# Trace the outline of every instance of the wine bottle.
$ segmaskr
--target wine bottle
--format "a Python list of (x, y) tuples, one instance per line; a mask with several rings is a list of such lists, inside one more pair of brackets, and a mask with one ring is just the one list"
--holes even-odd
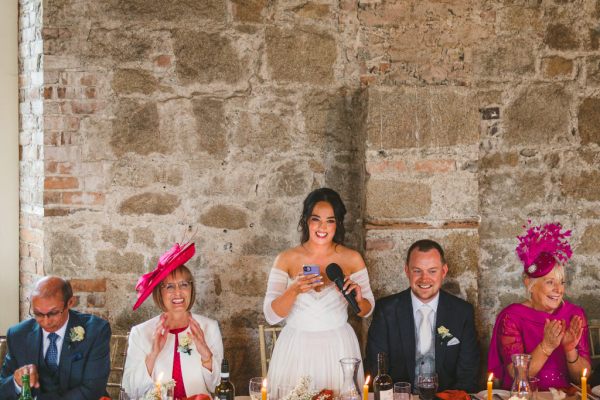
[(221, 369), (221, 380), (219, 385), (215, 389), (215, 400), (235, 400), (235, 389), (233, 383), (229, 379), (229, 365), (227, 360), (223, 358)]
[(373, 385), (374, 393), (375, 400), (393, 400), (393, 381), (390, 375), (387, 374), (386, 365), (386, 353), (380, 352), (377, 357), (378, 363), (378, 371), (377, 375), (373, 381)]
[(19, 400), (32, 400), (33, 398), (31, 393), (30, 382), (30, 375), (28, 374), (24, 374), (21, 379), (22, 379), (22, 388), (21, 393), (19, 397)]

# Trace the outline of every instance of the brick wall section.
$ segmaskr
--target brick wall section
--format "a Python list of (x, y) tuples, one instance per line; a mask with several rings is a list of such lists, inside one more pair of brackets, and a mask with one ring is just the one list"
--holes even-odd
[[(202, 2), (143, 0), (89, 2), (45, 1), (43, 13), (43, 80), (22, 80), (22, 97), (37, 95), (44, 100), (23, 108), (21, 162), (29, 162), (22, 176), (22, 228), (22, 252), (22, 269), (28, 278), (49, 272), (69, 277), (77, 288), (78, 308), (106, 316), (118, 332), (157, 314), (151, 301), (132, 313), (137, 277), (155, 266), (160, 253), (195, 230), (198, 255), (189, 263), (199, 288), (195, 310), (220, 321), (235, 384), (244, 389), (248, 378), (259, 374), (257, 324), (264, 322), (261, 307), (269, 271), (276, 253), (299, 242), (296, 226), (303, 198), (313, 188), (328, 184), (341, 192), (348, 206), (348, 244), (363, 251), (377, 298), (405, 288), (404, 253), (412, 241), (429, 236), (446, 246), (451, 270), (444, 288), (477, 304), (480, 339), (485, 349), (493, 319), (501, 307), (522, 293), (514, 239), (524, 221), (558, 219), (574, 229), (575, 257), (567, 293), (598, 319), (599, 240), (600, 134), (599, 1), (576, 2), (430, 1), (385, 2), (381, 0), (292, 2), (208, 0)], [(363, 339), (368, 324), (350, 320)], [(33, 93), (24, 89), (37, 84)]]
[(26, 300), (32, 283), (39, 277), (44, 275), (43, 260), (43, 241), (44, 237), (43, 222), (43, 186), (44, 182), (43, 159), (44, 152), (43, 131), (43, 52), (41, 31), (42, 27), (42, 1), (34, 0), (20, 0), (19, 5), (19, 101), (20, 116), (19, 139), (20, 189), (20, 266), (21, 300), (20, 314), (23, 319), (27, 316), (29, 305)]

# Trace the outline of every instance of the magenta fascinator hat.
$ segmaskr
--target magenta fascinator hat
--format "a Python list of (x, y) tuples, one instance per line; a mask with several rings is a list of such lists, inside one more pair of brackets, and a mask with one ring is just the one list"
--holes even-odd
[(542, 226), (531, 226), (531, 221), (528, 221), (529, 228), (524, 235), (517, 237), (519, 243), (516, 249), (516, 253), (524, 265), (524, 271), (529, 277), (536, 278), (546, 275), (550, 272), (557, 262), (564, 263), (570, 259), (572, 255), (572, 248), (566, 239), (572, 235), (570, 230), (562, 231), (562, 225), (559, 223), (548, 223)]

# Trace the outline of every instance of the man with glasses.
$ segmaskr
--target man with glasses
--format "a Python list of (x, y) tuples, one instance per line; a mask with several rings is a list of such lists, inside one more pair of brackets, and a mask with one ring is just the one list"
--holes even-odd
[(58, 277), (50, 276), (41, 279), (37, 282), (30, 296), (30, 315), (34, 317), (9, 328), (7, 335), (8, 350), (0, 376), (0, 399), (17, 399), (21, 391), (22, 379), (23, 374), (29, 374), (34, 396), (39, 400), (61, 399), (66, 400), (96, 400), (106, 395), (106, 386), (110, 369), (109, 344), (111, 332), (108, 322), (92, 315), (80, 313), (71, 309), (75, 303), (70, 282)]

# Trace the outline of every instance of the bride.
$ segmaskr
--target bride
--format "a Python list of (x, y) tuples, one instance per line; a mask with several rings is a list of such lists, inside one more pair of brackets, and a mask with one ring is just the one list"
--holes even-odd
[[(343, 222), (346, 210), (340, 196), (333, 189), (321, 188), (310, 193), (304, 201), (299, 227), (301, 231), (301, 244), (278, 255), (271, 270), (263, 308), (267, 322), (273, 325), (285, 320), (285, 325), (276, 343), (269, 366), (268, 381), (273, 395), (279, 398), (285, 395), (305, 376), (310, 376), (313, 390), (332, 389), (337, 395), (343, 380), (339, 360), (346, 357), (362, 359), (358, 342), (354, 331), (347, 322), (347, 303), (342, 294), (327, 277), (325, 270), (330, 263), (337, 263), (345, 275), (343, 290), (348, 293), (353, 291), (360, 310), (358, 316), (367, 317), (373, 309), (374, 301), (364, 260), (358, 252), (342, 245), (345, 231)], [(309, 266), (318, 266), (316, 273), (304, 274)], [(358, 373), (359, 386), (364, 379), (362, 364)]]

